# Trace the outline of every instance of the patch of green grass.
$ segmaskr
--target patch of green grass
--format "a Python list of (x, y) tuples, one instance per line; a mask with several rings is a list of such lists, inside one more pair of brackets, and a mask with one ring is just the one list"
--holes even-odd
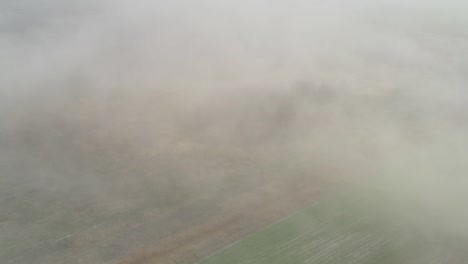
[(466, 254), (450, 245), (454, 237), (440, 236), (428, 236), (432, 229), (419, 226), (413, 221), (416, 217), (409, 212), (405, 217), (397, 218), (394, 202), (376, 188), (367, 187), (344, 195), (323, 201), (253, 234), (238, 242), (200, 261), (201, 264), (278, 264), (282, 263), (295, 264), (309, 263), (328, 264), (349, 263), (364, 264), (377, 263), (382, 264), (399, 263), (468, 263)]

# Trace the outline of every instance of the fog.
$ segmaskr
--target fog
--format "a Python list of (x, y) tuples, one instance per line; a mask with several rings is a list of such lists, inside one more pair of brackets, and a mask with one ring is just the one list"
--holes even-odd
[[(0, 245), (7, 247), (0, 254), (5, 263), (31, 263), (25, 255), (37, 256), (33, 249), (47, 241), (74, 234), (118, 215), (129, 215), (148, 206), (165, 212), (204, 197), (203, 210), (222, 210), (218, 202), (248, 191), (255, 197), (271, 190), (271, 197), (287, 197), (285, 207), (304, 206), (303, 202), (287, 196), (301, 187), (306, 198), (310, 189), (336, 190), (350, 189), (373, 182), (375, 190), (384, 194), (389, 220), (411, 219), (425, 232), (457, 234), (466, 239), (468, 235), (467, 180), (468, 129), (468, 4), (464, 1), (413, 0), (292, 1), (256, 0), (226, 1), (204, 0), (148, 1), (0, 0), (0, 209)], [(119, 263), (118, 258), (137, 250), (120, 243), (119, 254), (98, 257), (80, 256), (88, 263)], [(78, 263), (79, 246), (63, 249), (66, 261), (60, 258), (40, 260), (44, 263)], [(136, 234), (131, 243), (142, 244)]]

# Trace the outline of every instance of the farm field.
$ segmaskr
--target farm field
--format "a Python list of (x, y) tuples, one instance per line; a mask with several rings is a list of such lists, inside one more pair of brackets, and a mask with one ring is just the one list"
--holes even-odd
[[(187, 263), (211, 253), (300, 208), (335, 188), (336, 184), (319, 177), (304, 179), (307, 184), (291, 184), (279, 178), (274, 180), (272, 163), (257, 163), (256, 178), (245, 179), (246, 182), (229, 182), (235, 177), (240, 177), (252, 170), (246, 157), (220, 154), (205, 166), (207, 170), (216, 171), (218, 166), (225, 166), (223, 172), (227, 173), (226, 161), (230, 162), (232, 169), (227, 176), (225, 185), (218, 184), (210, 190), (205, 187), (200, 191), (171, 188), (179, 193), (162, 193), (160, 197), (155, 192), (137, 185), (133, 195), (138, 190), (144, 199), (138, 199), (134, 197), (122, 197), (117, 186), (108, 184), (109, 190), (117, 193), (114, 197), (132, 201), (131, 207), (120, 203), (118, 208), (110, 207), (108, 201), (104, 200), (105, 210), (99, 209), (99, 197), (90, 197), (81, 189), (73, 188), (89, 180), (83, 170), (75, 172), (72, 166), (67, 171), (53, 165), (44, 166), (45, 162), (37, 155), (26, 154), (16, 147), (9, 152), (9, 157), (2, 160), (0, 170), (4, 176), (1, 180), (0, 188), (3, 198), (0, 202), (2, 209), (0, 216), (4, 219), (2, 223), (0, 241), (0, 263), (130, 263)], [(47, 193), (37, 190), (36, 182), (28, 181), (27, 175), (43, 177), (44, 182), (57, 183), (59, 177), (70, 181)], [(294, 171), (286, 166), (274, 170), (279, 174), (289, 172), (290, 176), (300, 180), (301, 170)], [(107, 169), (97, 174), (90, 174), (98, 179), (105, 179), (106, 175), (113, 173), (113, 177), (119, 177), (115, 171)], [(13, 176), (11, 171), (25, 175), (24, 182)], [(175, 200), (176, 195), (187, 195), (183, 199)], [(206, 178), (206, 184), (213, 184), (215, 180)], [(268, 175), (269, 181), (261, 180), (262, 175)], [(206, 150), (196, 150), (206, 155)], [(21, 160), (14, 157), (21, 156)]]
[(0, 0), (0, 221), (0, 264), (468, 264), (468, 1), (415, 0), (287, 1), (241, 0), (228, 1), (30, 0)]
[[(308, 263), (327, 264), (350, 263), (362, 264), (383, 263), (468, 263), (468, 253), (463, 247), (468, 238), (460, 234), (448, 234), (435, 228), (431, 229), (423, 227), (429, 219), (409, 219), (415, 216), (408, 212), (408, 218), (388, 220), (392, 213), (391, 205), (382, 193), (373, 193), (368, 190), (360, 190), (358, 195), (349, 193), (320, 202), (304, 210), (295, 213), (281, 221), (257, 232), (199, 261), (200, 264), (239, 264), (288, 263), (295, 264)], [(416, 221), (421, 221), (419, 225)]]

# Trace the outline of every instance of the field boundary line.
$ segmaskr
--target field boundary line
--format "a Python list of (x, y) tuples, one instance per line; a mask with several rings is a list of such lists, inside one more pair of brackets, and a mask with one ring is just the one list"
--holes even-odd
[(234, 246), (242, 241), (263, 231), (281, 222), (285, 221), (308, 208), (312, 208), (319, 204), (319, 202), (315, 202), (309, 207), (304, 208), (300, 208), (285, 216), (261, 228), (227, 245), (213, 252), (206, 256), (201, 258), (197, 261), (196, 261), (192, 264), (202, 264), (202, 262), (211, 257)]

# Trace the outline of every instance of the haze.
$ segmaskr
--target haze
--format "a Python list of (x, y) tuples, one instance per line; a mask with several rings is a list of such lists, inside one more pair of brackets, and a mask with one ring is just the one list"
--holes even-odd
[(331, 196), (367, 188), (379, 193), (387, 222), (409, 221), (422, 233), (435, 238), (456, 236), (459, 242), (448, 242), (446, 263), (464, 263), (461, 253), (468, 247), (468, 162), (468, 3), (460, 0), (304, 1), (247, 0), (231, 1), (200, 0), (150, 1), (0, 0), (0, 263), (193, 263), (294, 212)]

